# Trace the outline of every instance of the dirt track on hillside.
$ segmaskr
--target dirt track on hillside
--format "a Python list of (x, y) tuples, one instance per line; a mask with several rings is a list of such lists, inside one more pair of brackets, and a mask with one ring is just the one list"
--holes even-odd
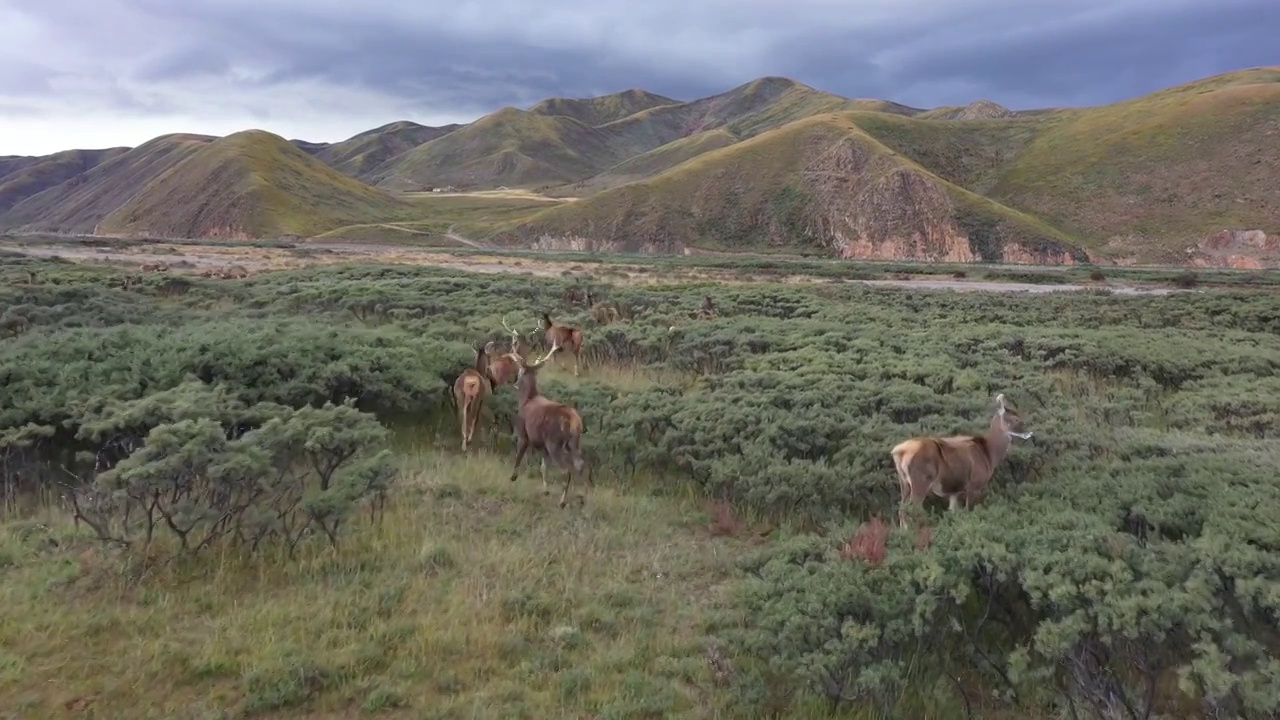
[[(674, 279), (740, 282), (831, 283), (843, 281), (802, 275), (786, 276), (753, 276), (715, 268), (692, 269), (675, 279), (669, 273), (653, 273), (638, 260), (635, 264), (617, 265), (497, 256), (473, 256), (439, 252), (432, 249), (382, 244), (329, 241), (311, 241), (289, 248), (163, 243), (113, 247), (79, 241), (41, 238), (0, 239), (0, 249), (41, 257), (59, 257), (72, 262), (108, 264), (136, 268), (144, 263), (165, 262), (173, 273), (198, 274), (206, 269), (240, 265), (255, 273), (319, 265), (358, 262), (395, 263), (426, 265), (469, 272), (531, 275), (537, 277), (560, 277), (572, 274), (595, 274), (610, 283), (636, 285), (670, 282)], [(1118, 295), (1164, 295), (1181, 291), (1170, 288), (1121, 285), (1046, 284), (931, 278), (846, 281), (884, 287), (907, 287), (925, 290), (951, 290), (965, 292), (1024, 292), (1036, 294), (1106, 288)]]

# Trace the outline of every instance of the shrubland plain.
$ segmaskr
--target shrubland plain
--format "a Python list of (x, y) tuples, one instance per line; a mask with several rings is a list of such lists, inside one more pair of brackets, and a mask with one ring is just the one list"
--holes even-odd
[[(820, 261), (665, 259), (645, 283), (608, 263), (556, 273), (494, 273), (364, 261), (266, 269), (225, 279), (8, 254), (0, 257), (0, 463), (5, 511), (0, 527), (0, 698), (9, 717), (250, 718), (1268, 718), (1280, 713), (1280, 379), (1280, 307), (1270, 273), (1099, 270), (1097, 289), (1037, 294), (935, 290), (854, 283)], [(558, 504), (565, 472), (553, 466), (545, 495), (536, 451), (512, 483), (517, 387), (502, 383), (487, 396), (471, 447), (464, 452), (452, 385), (488, 342), (504, 354), (516, 329), (532, 364), (548, 350), (539, 327), (542, 316), (583, 330), (580, 372), (560, 353), (536, 371), (540, 393), (578, 411), (591, 482), (570, 486), (566, 508)], [(1013, 440), (978, 502), (954, 512), (932, 497), (898, 528), (899, 486), (889, 449), (910, 437), (985, 433), (1000, 395), (1031, 437)], [(1166, 294), (1121, 294), (1106, 287), (1125, 274)], [(717, 262), (731, 263), (741, 282), (695, 277)], [(845, 263), (843, 273), (883, 271)]]

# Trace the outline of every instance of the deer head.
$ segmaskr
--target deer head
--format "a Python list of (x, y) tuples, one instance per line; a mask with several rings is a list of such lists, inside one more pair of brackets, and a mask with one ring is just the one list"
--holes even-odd
[(999, 423), (1001, 429), (1005, 436), (1009, 438), (1029, 439), (1033, 436), (1033, 432), (1024, 430), (1024, 420), (1016, 410), (1007, 406), (1004, 394), (1000, 393), (995, 396), (995, 415), (994, 420)]

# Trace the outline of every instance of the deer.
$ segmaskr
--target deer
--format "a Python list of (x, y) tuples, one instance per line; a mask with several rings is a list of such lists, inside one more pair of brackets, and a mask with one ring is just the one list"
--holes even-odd
[(949, 511), (956, 511), (962, 500), (966, 509), (972, 508), (982, 497), (995, 469), (1006, 457), (1013, 438), (1030, 439), (1034, 433), (1024, 431), (1024, 421), (1016, 409), (1007, 405), (1004, 393), (998, 393), (994, 399), (994, 411), (987, 432), (982, 435), (969, 434), (944, 437), (924, 436), (910, 438), (896, 445), (890, 450), (900, 485), (901, 497), (898, 516), (900, 527), (907, 528), (906, 513), (909, 505), (922, 503), (931, 493), (949, 500)]
[(693, 319), (709, 319), (714, 317), (718, 314), (713, 298), (708, 295), (704, 297), (702, 304), (692, 314)]
[(512, 337), (508, 351), (504, 353), (498, 353), (498, 344), (492, 341), (485, 344), (484, 350), (487, 360), (485, 372), (494, 390), (508, 384), (514, 385), (517, 380), (519, 363), (523, 357), (527, 357), (529, 352), (528, 343), (521, 338), (519, 332), (508, 325), (506, 317), (502, 319), (503, 326)]
[(140, 270), (143, 272), (166, 272), (169, 270), (169, 266), (165, 263), (161, 262), (148, 262), (140, 265)]
[(586, 300), (591, 315), (598, 325), (606, 325), (610, 323), (615, 322), (619, 319), (619, 312), (617, 307), (613, 304), (601, 301), (597, 302), (591, 293), (587, 291)]
[[(543, 312), (541, 318), (544, 343), (548, 343), (560, 350), (568, 350), (573, 356), (575, 377), (579, 376), (580, 353), (582, 349), (584, 336), (582, 330), (579, 328), (553, 322), (548, 312)], [(542, 360), (549, 359), (553, 355), (549, 353)]]
[(471, 442), (480, 417), (485, 399), (491, 392), (490, 382), (486, 375), (487, 363), (487, 348), (477, 348), (473, 367), (465, 369), (454, 382), (453, 393), (460, 417), (462, 451), (466, 452)]
[[(553, 336), (551, 349), (540, 359), (530, 363), (523, 358), (519, 358), (517, 386), (518, 411), (515, 421), (517, 449), (510, 481), (515, 482), (527, 452), (531, 450), (542, 453), (541, 473), (544, 494), (550, 494), (547, 478), (547, 465), (548, 459), (566, 472), (566, 483), (559, 502), (559, 508), (565, 508), (570, 487), (574, 479), (582, 475), (586, 465), (580, 442), (584, 428), (581, 416), (576, 410), (540, 394), (537, 384), (537, 371), (561, 349), (558, 337)], [(586, 478), (587, 486), (595, 486), (589, 472)]]

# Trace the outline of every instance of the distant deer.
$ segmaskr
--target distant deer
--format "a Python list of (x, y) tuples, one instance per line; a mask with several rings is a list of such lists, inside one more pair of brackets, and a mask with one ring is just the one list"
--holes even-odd
[(900, 443), (890, 450), (900, 484), (901, 493), (899, 520), (901, 527), (906, 528), (906, 511), (909, 505), (922, 503), (931, 493), (949, 499), (949, 510), (955, 511), (963, 499), (966, 508), (970, 508), (980, 500), (995, 469), (1007, 456), (1012, 438), (1029, 439), (1034, 433), (1023, 431), (1024, 421), (1015, 409), (1006, 405), (1004, 393), (995, 395), (995, 408), (987, 432), (983, 435), (963, 435), (944, 437), (914, 437)]
[(712, 297), (707, 295), (698, 309), (693, 312), (693, 319), (709, 319), (717, 316), (717, 309), (714, 301)]
[[(512, 482), (517, 480), (521, 464), (530, 449), (543, 454), (541, 470), (544, 494), (549, 492), (547, 481), (547, 459), (566, 472), (566, 482), (559, 504), (562, 509), (566, 506), (569, 489), (574, 479), (581, 476), (586, 465), (580, 443), (583, 427), (582, 418), (576, 410), (540, 394), (537, 384), (537, 372), (560, 348), (557, 338), (553, 338), (550, 351), (540, 360), (530, 363), (520, 358), (517, 385), (518, 410), (515, 422), (517, 449), (511, 477)], [(587, 485), (594, 486), (589, 472), (586, 479)]]
[(593, 319), (600, 325), (605, 325), (618, 320), (619, 314), (618, 308), (614, 304), (601, 301), (597, 302), (591, 293), (587, 292), (586, 297), (586, 301)]
[[(567, 350), (573, 355), (574, 363), (574, 375), (579, 376), (580, 353), (582, 349), (584, 336), (582, 330), (579, 328), (553, 322), (548, 313), (544, 312), (542, 316), (543, 339), (545, 343), (549, 344), (561, 350)], [(550, 358), (553, 355), (549, 354), (543, 360)]]
[(161, 262), (151, 262), (147, 263), (140, 264), (140, 270), (143, 272), (166, 272), (169, 270), (169, 266), (165, 263)]

